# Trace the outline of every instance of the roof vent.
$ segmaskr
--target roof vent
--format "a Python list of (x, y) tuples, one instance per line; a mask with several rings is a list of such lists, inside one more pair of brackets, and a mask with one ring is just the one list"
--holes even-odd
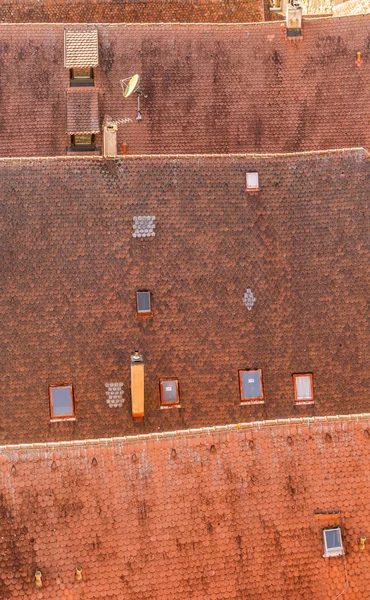
[(302, 37), (302, 14), (303, 10), (301, 6), (297, 3), (293, 4), (295, 5), (287, 4), (286, 13), (286, 31), (287, 37), (292, 38)]
[(364, 551), (366, 546), (366, 538), (365, 536), (361, 536), (358, 542), (358, 547), (360, 551)]
[(355, 63), (359, 68), (362, 65), (363, 61), (362, 55), (361, 52), (357, 52), (356, 54), (356, 58)]
[(39, 589), (42, 588), (43, 584), (42, 583), (42, 575), (41, 571), (37, 570), (36, 570), (34, 575), (35, 583), (35, 587)]

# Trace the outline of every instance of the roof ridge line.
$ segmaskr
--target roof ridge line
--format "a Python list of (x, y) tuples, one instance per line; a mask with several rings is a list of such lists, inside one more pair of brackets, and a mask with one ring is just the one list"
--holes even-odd
[[(285, 19), (275, 21), (227, 22), (182, 22), (177, 21), (171, 22), (167, 21), (161, 22), (94, 22), (18, 22), (13, 22), (1, 21), (0, 26), (25, 26), (29, 27), (40, 26), (59, 26), (63, 27), (68, 26), (85, 26), (89, 25), (110, 27), (112, 26), (137, 27), (160, 26), (193, 26), (202, 27), (211, 26), (224, 27), (257, 26), (285, 26)], [(369, 17), (369, 13), (358, 13), (360, 14), (340, 15), (330, 14), (317, 16), (303, 15), (303, 19), (307, 22), (335, 19)]]
[(202, 157), (207, 158), (222, 158), (226, 157), (235, 158), (279, 158), (301, 156), (305, 156), (354, 152), (364, 152), (369, 155), (369, 151), (363, 147), (349, 147), (347, 148), (338, 148), (322, 150), (316, 150), (282, 153), (212, 153), (195, 153), (155, 154), (139, 154), (119, 155), (115, 158), (120, 159), (151, 158), (198, 158)]
[[(93, 26), (104, 26), (108, 27), (113, 26), (120, 26), (129, 27), (136, 26), (140, 27), (157, 26), (203, 26), (214, 26), (221, 27), (242, 26), (275, 25), (285, 25), (285, 20), (279, 20), (277, 21), (263, 21), (241, 22), (166, 22), (121, 22), (40, 22), (28, 22), (24, 23), (6, 22), (0, 22), (0, 26), (16, 26), (53, 26), (70, 27), (68, 26), (81, 27), (90, 25)], [(331, 18), (330, 14), (329, 17), (321, 17), (324, 18)], [(315, 20), (310, 18), (309, 20)]]
[(164, 439), (174, 439), (190, 437), (194, 437), (204, 434), (218, 433), (234, 431), (249, 431), (273, 428), (276, 427), (286, 427), (300, 425), (313, 426), (317, 424), (331, 423), (338, 423), (342, 421), (349, 421), (358, 422), (364, 420), (370, 421), (370, 413), (356, 413), (345, 415), (334, 415), (303, 417), (298, 417), (282, 419), (275, 419), (249, 422), (235, 423), (227, 425), (212, 426), (172, 431), (104, 438), (37, 443), (13, 444), (0, 446), (0, 452), (8, 452), (16, 450), (32, 450), (51, 449), (90, 446), (109, 446), (115, 444), (129, 444), (133, 442), (137, 442), (158, 441)]

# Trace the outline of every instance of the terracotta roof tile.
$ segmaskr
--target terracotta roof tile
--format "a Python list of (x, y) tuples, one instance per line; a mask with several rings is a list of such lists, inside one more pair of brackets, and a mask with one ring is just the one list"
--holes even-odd
[(99, 91), (95, 88), (69, 88), (67, 91), (67, 121), (66, 130), (68, 134), (89, 133), (97, 133), (100, 131), (99, 118)]
[(77, 29), (65, 29), (64, 34), (64, 65), (66, 68), (81, 67), (97, 67), (99, 63), (98, 48), (98, 29), (95, 27), (91, 27), (85, 30)]
[[(366, 599), (370, 567), (369, 552), (359, 550), (358, 541), (361, 536), (370, 537), (370, 522), (366, 508), (366, 499), (370, 495), (369, 468), (369, 414), (345, 418), (300, 420), (298, 427), (286, 422), (249, 424), (194, 433), (190, 431), (163, 437), (93, 441), (80, 445), (53, 444), (36, 447), (1, 448), (0, 477), (0, 537), (1, 597), (8, 600), (50, 598), (61, 600), (84, 597), (92, 600), (129, 598), (183, 600), (286, 598), (307, 600), (333, 598), (344, 590), (347, 600)], [(323, 558), (323, 527), (341, 526), (345, 557)], [(321, 422), (326, 422), (335, 442), (330, 447), (326, 444)], [(35, 569), (42, 572), (43, 589), (36, 591), (34, 584)], [(82, 567), (82, 583), (75, 582), (75, 567)], [(291, 435), (295, 443), (288, 447), (285, 440)], [(247, 444), (251, 436), (255, 440), (253, 449)], [(134, 452), (138, 461), (131, 461)]]
[(215, 2), (211, 0), (202, 0), (195, 2), (189, 2), (185, 0), (151, 0), (150, 2), (133, 0), (86, 0), (24, 0), (2, 0), (0, 7), (0, 21), (14, 23), (41, 22), (83, 23), (92, 22), (99, 23), (140, 22), (144, 23), (165, 22), (184, 22), (188, 23), (201, 22), (243, 22), (262, 21), (265, 13), (267, 20), (272, 15), (264, 6), (263, 0), (228, 0), (228, 2)]
[[(3, 407), (0, 434), (1, 443), (92, 438), (177, 429), (269, 418), (334, 414), (369, 410), (368, 321), (370, 161), (365, 150), (285, 156), (221, 156), (133, 157), (115, 160), (66, 158), (22, 160), (0, 160), (0, 231), (3, 283), (0, 305), (2, 320), (0, 363), (0, 395), (14, 399)], [(76, 422), (49, 423), (48, 384), (72, 381), (76, 400)], [(130, 393), (130, 355), (136, 347), (143, 353), (145, 364), (145, 422), (132, 423)], [(266, 403), (259, 405), (240, 405), (238, 370), (262, 368)], [(295, 406), (291, 373), (314, 373), (315, 405)], [(181, 408), (159, 409), (159, 377), (179, 378)], [(148, 288), (152, 295), (153, 317), (146, 320), (136, 317), (135, 290)], [(155, 237), (133, 238), (134, 216), (155, 215)], [(122, 383), (121, 406), (113, 407), (107, 403), (106, 383)], [(245, 173), (251, 169), (259, 172), (260, 192), (251, 196), (245, 190)], [(244, 305), (243, 295), (248, 286), (257, 298), (250, 312)]]
[[(99, 25), (99, 65), (95, 70), (95, 85), (101, 89), (100, 116), (111, 115), (113, 119), (130, 118), (132, 122), (118, 128), (118, 150), (126, 142), (128, 154), (158, 153), (261, 152), (282, 152), (345, 147), (370, 147), (369, 131), (363, 124), (370, 121), (370, 109), (367, 94), (370, 84), (370, 72), (367, 66), (367, 34), (370, 16), (303, 20), (303, 39), (299, 42), (287, 41), (284, 23), (201, 25)], [(64, 68), (64, 25), (4, 25), (0, 27), (0, 57), (3, 61), (0, 78), (2, 92), (1, 107), (0, 154), (10, 156), (37, 156), (64, 155), (69, 142), (65, 130), (65, 93), (69, 86), (69, 70)], [(142, 122), (136, 121), (137, 109), (136, 94), (124, 101), (119, 81), (136, 73), (140, 74), (142, 88), (146, 96), (141, 102)], [(357, 52), (362, 52), (363, 62), (359, 68), (355, 62)], [(103, 146), (100, 134), (96, 145)]]

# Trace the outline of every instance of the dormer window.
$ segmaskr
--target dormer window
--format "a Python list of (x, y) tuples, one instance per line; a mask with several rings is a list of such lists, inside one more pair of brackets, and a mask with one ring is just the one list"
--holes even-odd
[(95, 144), (95, 136), (100, 132), (99, 105), (99, 91), (94, 87), (81, 88), (79, 87), (68, 87), (67, 92), (66, 131), (70, 136), (70, 146), (67, 150), (72, 152), (79, 151), (93, 151), (96, 149)]
[(87, 150), (91, 150), (95, 149), (95, 134), (85, 133), (87, 134), (73, 134), (71, 137), (71, 145), (73, 150), (80, 150), (82, 151)]
[(324, 557), (337, 556), (343, 555), (344, 553), (343, 545), (342, 544), (341, 531), (340, 527), (335, 527), (337, 528), (323, 529), (324, 549)]
[(70, 69), (70, 83), (71, 87), (85, 87), (94, 86), (94, 69), (91, 67), (76, 67)]
[(259, 186), (259, 181), (258, 172), (249, 172), (247, 173), (246, 174), (246, 187), (247, 191), (257, 191), (260, 189)]
[(74, 397), (72, 384), (62, 384), (58, 385), (49, 385), (50, 418), (53, 420), (73, 418), (75, 414), (74, 407)]

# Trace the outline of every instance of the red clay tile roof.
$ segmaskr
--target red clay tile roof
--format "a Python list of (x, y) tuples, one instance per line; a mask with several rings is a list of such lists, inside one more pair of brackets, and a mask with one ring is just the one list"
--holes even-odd
[(91, 27), (83, 29), (77, 28), (70, 29), (66, 28), (64, 33), (65, 37), (64, 44), (64, 65), (66, 68), (87, 67), (97, 67), (99, 63), (98, 50), (98, 31), (96, 27)]
[[(367, 92), (370, 86), (370, 71), (367, 66), (366, 53), (370, 16), (308, 20), (303, 22), (303, 40), (287, 42), (284, 23), (268, 23), (243, 25), (99, 25), (100, 65), (95, 70), (95, 85), (101, 89), (101, 122), (108, 113), (114, 120), (129, 116), (134, 122), (119, 127), (118, 147), (127, 142), (128, 153), (280, 152), (360, 146), (370, 147), (369, 136), (370, 107)], [(69, 142), (65, 132), (66, 97), (65, 92), (69, 85), (69, 72), (64, 67), (64, 25), (1, 25), (0, 29), (1, 101), (0, 154), (10, 156), (63, 155)], [(139, 72), (146, 98), (142, 100), (143, 120), (138, 124), (136, 96), (123, 100), (120, 80)], [(357, 51), (363, 53), (364, 61), (360, 68), (355, 63)], [(99, 135), (97, 145), (102, 145)]]
[[(365, 551), (358, 550), (360, 536), (370, 539), (368, 500), (370, 493), (370, 414), (351, 419), (310, 420), (229, 428), (161, 437), (125, 439), (70, 445), (66, 444), (35, 447), (2, 448), (0, 458), (0, 566), (0, 594), (3, 599), (104, 600), (180, 600), (273, 599), (332, 600), (345, 589), (345, 600), (368, 598), (370, 559), (367, 542)], [(323, 558), (323, 527), (341, 526), (345, 557)], [(34, 588), (35, 569), (41, 570), (43, 587), (40, 592)], [(75, 582), (75, 569), (82, 567), (82, 583)]]
[(67, 119), (66, 130), (68, 134), (89, 133), (97, 133), (100, 131), (99, 118), (99, 90), (92, 88), (69, 88), (67, 91)]
[[(102, 437), (298, 415), (317, 415), (370, 411), (368, 355), (369, 341), (368, 312), (370, 163), (364, 150), (279, 157), (228, 156), (220, 157), (149, 157), (114, 160), (69, 158), (0, 161), (1, 250), (3, 283), (0, 305), (2, 324), (0, 360), (0, 396), (11, 399), (2, 409), (0, 436), (2, 443)], [(74, 383), (77, 422), (49, 423), (48, 384)], [(130, 354), (137, 348), (143, 353), (145, 364), (145, 422), (132, 422), (130, 396)], [(263, 369), (265, 405), (240, 406), (238, 369)], [(315, 405), (294, 406), (292, 373), (314, 373)], [(181, 408), (159, 409), (159, 377), (179, 378)], [(136, 317), (135, 291), (141, 289), (152, 291), (153, 318)], [(258, 170), (260, 193), (245, 192), (245, 172)], [(249, 287), (256, 300), (249, 312), (242, 298)], [(115, 405), (111, 383), (123, 383)], [(150, 233), (156, 235), (137, 238), (137, 232)]]
[(2, 0), (0, 7), (0, 21), (13, 23), (42, 22), (61, 23), (85, 22), (106, 22), (110, 23), (125, 22), (142, 22), (146, 23), (161, 22), (224, 22), (242, 22), (263, 21), (264, 15), (269, 20), (270, 14), (262, 0), (223, 0), (216, 2), (212, 0), (199, 0), (191, 2), (187, 0), (116, 0), (19, 0)]

